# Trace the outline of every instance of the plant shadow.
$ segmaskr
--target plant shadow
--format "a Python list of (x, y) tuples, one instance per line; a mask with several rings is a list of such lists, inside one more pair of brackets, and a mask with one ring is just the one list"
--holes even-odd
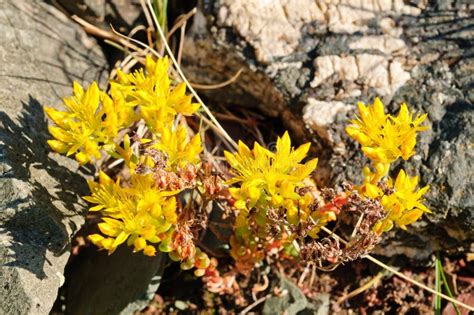
[(45, 270), (52, 266), (49, 258), (60, 256), (69, 250), (70, 236), (78, 230), (83, 221), (85, 214), (85, 207), (79, 196), (87, 193), (87, 184), (83, 177), (65, 166), (73, 164), (64, 157), (53, 158), (49, 157), (50, 149), (46, 141), (50, 138), (47, 128), (47, 121), (42, 107), (38, 101), (30, 95), (28, 102), (22, 102), (20, 114), (14, 119), (4, 111), (0, 111), (0, 219), (2, 223), (0, 234), (6, 241), (2, 260), (2, 266), (21, 268), (33, 273), (39, 280), (47, 277)]

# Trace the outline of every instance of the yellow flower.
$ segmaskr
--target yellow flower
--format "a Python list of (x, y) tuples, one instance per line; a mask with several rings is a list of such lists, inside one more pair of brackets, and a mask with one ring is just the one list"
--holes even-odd
[(159, 191), (151, 174), (143, 175), (132, 174), (129, 183), (126, 187), (122, 187), (119, 180), (115, 181), (101, 171), (98, 183), (90, 181), (89, 184), (92, 194), (83, 198), (96, 205), (89, 210), (94, 211), (99, 211), (103, 212), (102, 222), (98, 226), (102, 234), (94, 234), (88, 237), (98, 247), (108, 250), (109, 254), (113, 253), (119, 245), (125, 242), (130, 246), (134, 246), (135, 251), (143, 251), (145, 255), (154, 256), (156, 250), (148, 243), (156, 244), (169, 237), (173, 231), (173, 227), (177, 222), (177, 216), (176, 211), (177, 203), (174, 196), (178, 191)]
[[(301, 188), (307, 185), (304, 181), (308, 178), (317, 166), (317, 159), (313, 159), (305, 163), (300, 163), (306, 156), (310, 146), (309, 142), (296, 149), (292, 147), (289, 135), (286, 131), (283, 136), (277, 140), (275, 153), (270, 151), (255, 143), (252, 150), (240, 141), (237, 153), (224, 152), (227, 160), (231, 167), (232, 177), (226, 183), (235, 186), (228, 189), (235, 200), (234, 207), (239, 210), (234, 227), (234, 234), (231, 240), (231, 254), (237, 261), (238, 265), (243, 258), (245, 265), (259, 261), (264, 257), (263, 252), (257, 248), (265, 248), (266, 242), (272, 239), (268, 229), (268, 210), (273, 208), (274, 213), (281, 213), (280, 209), (284, 211), (285, 219), (281, 221), (281, 226), (285, 226), (284, 230), (289, 230), (291, 225), (296, 226), (300, 223), (307, 221), (311, 213), (311, 206), (315, 197), (309, 192), (302, 194), (297, 192), (297, 188)], [(251, 228), (251, 220), (257, 224), (257, 229)]]
[(67, 108), (66, 112), (59, 111), (50, 107), (45, 107), (46, 114), (52, 119), (56, 126), (50, 126), (49, 131), (56, 140), (49, 140), (48, 143), (52, 149), (60, 153), (66, 153), (68, 156), (76, 153), (76, 158), (81, 164), (85, 164), (94, 158), (100, 158), (99, 146), (96, 138), (101, 136), (98, 132), (101, 128), (102, 122), (99, 113), (99, 109), (101, 93), (95, 81), (86, 91), (76, 82), (74, 82), (74, 96), (70, 98), (65, 98), (64, 103)]
[(376, 171), (372, 172), (369, 166), (365, 166), (362, 171), (362, 172), (364, 176), (364, 182), (374, 184), (374, 185), (378, 183), (381, 179), (387, 175), (390, 169), (390, 164), (376, 163), (375, 166), (375, 170)]
[(140, 69), (131, 74), (125, 74), (119, 70), (117, 82), (112, 82), (111, 86), (117, 90), (122, 92), (126, 100), (127, 106), (139, 106), (141, 115), (153, 132), (161, 132), (162, 129), (170, 125), (178, 114), (182, 114), (188, 116), (196, 112), (199, 108), (199, 104), (193, 103), (191, 96), (186, 95), (186, 86), (183, 82), (171, 89), (170, 79), (168, 75), (169, 62), (167, 57), (155, 61), (147, 55), (145, 69)]
[(189, 139), (187, 130), (185, 126), (179, 124), (175, 130), (171, 126), (163, 129), (159, 140), (154, 144), (151, 147), (166, 154), (167, 158), (167, 165), (168, 171), (175, 171), (183, 168), (188, 164), (198, 164), (200, 161), (199, 155), (203, 149), (200, 135), (198, 134)]
[(401, 105), (399, 113), (397, 117), (385, 114), (384, 106), (380, 99), (376, 98), (373, 105), (366, 107), (363, 103), (358, 103), (359, 115), (346, 130), (349, 136), (359, 142), (365, 155), (376, 163), (389, 164), (401, 157), (406, 160), (414, 154), (414, 150), (417, 132), (422, 131), (428, 128), (419, 125), (426, 119), (427, 115), (417, 116), (413, 120), (413, 113), (410, 113), (405, 103)]
[(118, 207), (120, 200), (119, 194), (123, 193), (120, 184), (120, 180), (118, 179), (114, 182), (108, 175), (103, 172), (99, 172), (99, 183), (88, 179), (88, 184), (92, 195), (84, 197), (82, 198), (91, 203), (98, 204), (95, 206), (90, 208), (90, 211), (98, 211), (104, 209), (111, 213), (115, 213), (119, 211)]
[(299, 221), (305, 221), (308, 216), (308, 207), (311, 202), (297, 193), (296, 189), (305, 186), (303, 182), (313, 172), (317, 165), (317, 159), (313, 159), (303, 164), (299, 163), (306, 157), (310, 144), (303, 145), (296, 149), (292, 149), (290, 138), (287, 132), (281, 137), (277, 138), (276, 151), (272, 152), (255, 143), (252, 151), (244, 143), (239, 142), (238, 152), (234, 154), (225, 151), (226, 158), (232, 168), (230, 172), (234, 175), (227, 183), (231, 185), (239, 183), (239, 187), (232, 187), (228, 190), (236, 200), (235, 207), (246, 212), (251, 208), (257, 208), (256, 221), (261, 226), (265, 226), (266, 220), (266, 212), (269, 207), (278, 208), (283, 207), (286, 211), (286, 217), (289, 224), (297, 225)]
[(117, 135), (120, 128), (128, 127), (132, 125), (134, 122), (139, 120), (138, 116), (135, 112), (134, 108), (130, 106), (127, 106), (125, 99), (122, 93), (111, 87), (110, 93), (111, 97), (104, 97), (103, 102), (104, 111), (105, 115), (103, 121), (104, 132), (108, 133), (110, 135)]
[(111, 146), (107, 152), (110, 156), (117, 159), (123, 159), (125, 164), (129, 169), (133, 171), (136, 167), (139, 161), (138, 155), (137, 157), (131, 145), (131, 140), (128, 134), (125, 134), (123, 138), (123, 148), (121, 145), (115, 144), (113, 148)]
[(133, 109), (122, 106), (121, 100), (116, 98), (112, 99), (98, 88), (96, 81), (86, 91), (76, 82), (74, 82), (73, 88), (74, 92), (74, 96), (64, 99), (64, 104), (67, 111), (60, 111), (49, 107), (45, 107), (45, 111), (49, 118), (54, 122), (56, 126), (50, 126), (49, 130), (51, 134), (55, 139), (47, 142), (54, 151), (68, 155), (75, 154), (75, 158), (81, 164), (86, 164), (94, 159), (98, 160), (101, 156), (100, 150), (105, 146), (113, 145), (114, 141), (118, 134), (120, 128), (130, 125), (136, 118), (133, 112)]
[(402, 169), (398, 175), (394, 183), (390, 178), (387, 182), (388, 189), (394, 192), (386, 195), (380, 187), (370, 183), (367, 183), (362, 186), (361, 191), (366, 197), (374, 199), (379, 198), (383, 207), (388, 213), (387, 218), (376, 223), (374, 230), (379, 233), (390, 230), (395, 222), (401, 229), (406, 229), (406, 226), (413, 223), (419, 219), (423, 213), (432, 213), (423, 203), (424, 199), (423, 196), (429, 190), (429, 185), (417, 190), (419, 179), (417, 176), (413, 177), (408, 176)]

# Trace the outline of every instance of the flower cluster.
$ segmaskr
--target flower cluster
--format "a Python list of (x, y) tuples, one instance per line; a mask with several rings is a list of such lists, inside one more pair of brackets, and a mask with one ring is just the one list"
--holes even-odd
[(266, 209), (270, 207), (278, 208), (283, 207), (286, 211), (290, 223), (297, 224), (298, 208), (308, 208), (307, 198), (303, 198), (295, 191), (305, 186), (303, 181), (316, 169), (318, 159), (313, 159), (303, 164), (299, 163), (305, 158), (310, 146), (309, 142), (295, 150), (291, 146), (290, 138), (287, 132), (281, 137), (277, 139), (276, 151), (272, 152), (255, 143), (253, 150), (249, 149), (243, 142), (239, 142), (238, 152), (234, 154), (227, 151), (225, 153), (226, 158), (232, 168), (232, 172), (235, 176), (228, 181), (229, 185), (239, 183), (241, 187), (236, 187), (229, 189), (236, 201), (235, 205), (237, 209), (247, 211), (251, 208)]
[(419, 180), (417, 176), (413, 177), (408, 176), (402, 169), (396, 178), (394, 184), (392, 179), (388, 178), (384, 186), (381, 187), (368, 183), (364, 185), (365, 196), (375, 199), (380, 199), (382, 205), (387, 212), (387, 217), (374, 225), (374, 231), (379, 233), (390, 230), (395, 222), (401, 229), (406, 229), (406, 225), (411, 224), (420, 218), (422, 214), (431, 212), (423, 203), (423, 195), (429, 190), (429, 185), (417, 190)]
[(142, 68), (130, 74), (125, 74), (119, 69), (117, 75), (119, 79), (115, 82), (111, 82), (111, 88), (120, 91), (125, 97), (125, 107), (134, 107), (138, 106), (140, 114), (152, 131), (156, 132), (160, 132), (165, 128), (172, 124), (177, 114), (181, 114), (187, 116), (194, 114), (199, 108), (199, 103), (192, 103), (192, 98), (186, 94), (186, 85), (182, 82), (172, 89), (171, 85), (171, 81), (168, 74), (169, 62), (167, 57), (154, 61), (151, 57), (147, 56), (145, 64), (145, 69)]
[(47, 141), (54, 151), (68, 155), (75, 154), (76, 160), (83, 164), (99, 160), (102, 155), (101, 150), (109, 151), (114, 150), (120, 130), (126, 128), (143, 119), (154, 135), (166, 135), (166, 139), (173, 137), (183, 140), (183, 127), (173, 128), (173, 123), (177, 114), (191, 115), (198, 110), (200, 104), (192, 103), (191, 98), (186, 92), (186, 85), (181, 83), (172, 89), (168, 72), (168, 61), (166, 57), (155, 62), (151, 57), (146, 57), (146, 72), (141, 69), (129, 74), (118, 71), (118, 81), (111, 83), (109, 94), (99, 89), (96, 81), (86, 90), (74, 81), (74, 97), (64, 98), (65, 111), (61, 111), (45, 106), (45, 112), (56, 125), (49, 127), (49, 131), (55, 139)]
[[(111, 82), (108, 93), (100, 90), (95, 82), (85, 91), (78, 83), (74, 83), (74, 97), (64, 99), (66, 110), (61, 111), (46, 106), (45, 111), (54, 123), (49, 129), (55, 139), (48, 141), (51, 148), (57, 152), (74, 156), (80, 164), (93, 163), (109, 157), (124, 162), (126, 170), (113, 179), (102, 170), (97, 181), (88, 181), (91, 195), (83, 198), (94, 205), (89, 211), (102, 213), (102, 222), (98, 224), (100, 233), (88, 236), (92, 243), (111, 254), (123, 243), (133, 247), (135, 251), (153, 257), (157, 250), (168, 253), (172, 259), (180, 261), (183, 269), (196, 268), (196, 275), (203, 275), (210, 262), (206, 254), (195, 246), (193, 231), (184, 217), (182, 206), (178, 200), (184, 188), (197, 188), (197, 174), (201, 165), (200, 154), (203, 148), (199, 134), (191, 136), (179, 115), (193, 115), (199, 107), (186, 92), (186, 85), (182, 83), (173, 86), (168, 74), (169, 66), (167, 57), (157, 60), (147, 57), (145, 68), (128, 75), (119, 70), (117, 80)], [(138, 136), (140, 127), (143, 134)]]
[[(183, 125), (179, 125), (174, 132), (169, 129), (164, 129), (161, 137), (149, 147), (165, 154), (166, 154), (167, 160), (167, 171), (177, 171), (184, 168), (190, 164), (194, 165), (200, 163), (199, 155), (202, 151), (201, 136), (196, 135), (189, 139), (187, 130)], [(141, 142), (148, 142), (146, 140)]]
[(111, 97), (99, 89), (95, 81), (86, 91), (76, 82), (74, 82), (74, 96), (64, 99), (64, 104), (67, 111), (60, 111), (50, 107), (45, 107), (45, 111), (48, 116), (55, 124), (55, 126), (50, 126), (49, 130), (54, 139), (47, 142), (54, 151), (65, 154), (69, 156), (74, 154), (77, 161), (81, 164), (85, 164), (90, 162), (94, 159), (98, 160), (101, 156), (100, 150), (113, 147), (118, 134), (118, 130), (131, 125), (137, 118), (132, 107), (123, 106), (122, 97), (114, 90), (111, 91)]
[(231, 167), (232, 176), (227, 182), (230, 186), (229, 191), (234, 199), (234, 206), (238, 211), (234, 227), (235, 233), (231, 241), (231, 255), (240, 263), (246, 262), (251, 265), (263, 258), (267, 246), (271, 240), (279, 239), (288, 253), (298, 255), (293, 245), (293, 240), (299, 236), (291, 231), (302, 225), (311, 226), (306, 233), (315, 239), (321, 226), (335, 219), (335, 213), (318, 207), (314, 192), (311, 188), (310, 174), (314, 171), (317, 165), (317, 159), (312, 159), (304, 163), (300, 162), (306, 157), (310, 146), (309, 142), (296, 149), (292, 148), (290, 138), (287, 132), (277, 139), (275, 153), (255, 143), (252, 150), (240, 141), (237, 153), (225, 152), (226, 158)]
[(396, 117), (385, 113), (384, 106), (380, 99), (376, 98), (372, 106), (365, 106), (362, 102), (358, 104), (359, 115), (346, 130), (349, 136), (359, 142), (365, 155), (374, 163), (372, 172), (369, 166), (364, 167), (363, 172), (365, 179), (364, 184), (359, 187), (361, 194), (366, 197), (379, 200), (387, 213), (387, 217), (375, 223), (373, 229), (378, 234), (390, 230), (395, 223), (404, 230), (408, 225), (419, 219), (424, 212), (431, 212), (423, 203), (423, 196), (430, 188), (426, 186), (417, 191), (418, 177), (409, 177), (403, 169), (394, 180), (388, 176), (391, 164), (400, 158), (407, 160), (415, 154), (414, 148), (416, 144), (417, 133), (429, 128), (421, 125), (428, 115), (417, 115), (413, 118), (414, 114), (409, 111), (406, 104), (401, 104), (399, 113)]
[(413, 118), (413, 113), (410, 113), (406, 104), (401, 104), (399, 113), (397, 117), (385, 113), (384, 106), (380, 99), (376, 98), (373, 105), (368, 107), (361, 103), (358, 103), (359, 117), (353, 120), (351, 125), (346, 128), (348, 135), (360, 143), (363, 151), (369, 158), (375, 162), (383, 164), (389, 164), (401, 157), (405, 160), (407, 160), (414, 155), (414, 148), (416, 144), (416, 138), (417, 132), (428, 129), (420, 124), (426, 119), (427, 114)]
[(134, 245), (134, 251), (143, 251), (145, 255), (151, 256), (155, 255), (156, 249), (151, 244), (161, 243), (160, 248), (165, 246), (171, 238), (174, 226), (177, 222), (177, 202), (174, 196), (177, 192), (169, 191), (160, 191), (156, 186), (156, 182), (153, 178), (152, 174), (142, 175), (133, 174), (129, 181), (129, 187), (122, 187), (119, 179), (114, 181), (102, 171), (99, 176), (99, 182), (89, 181), (88, 183), (92, 194), (83, 198), (96, 205), (89, 211), (103, 211), (103, 222), (98, 224), (99, 230), (105, 237), (99, 234), (94, 234), (89, 237), (94, 244), (113, 253), (119, 245), (127, 241), (129, 246)]

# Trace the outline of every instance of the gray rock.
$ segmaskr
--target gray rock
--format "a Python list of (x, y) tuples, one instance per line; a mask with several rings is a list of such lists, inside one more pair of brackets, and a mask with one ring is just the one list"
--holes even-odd
[(108, 30), (111, 23), (115, 29), (122, 31), (130, 31), (138, 22), (142, 22), (143, 14), (142, 7), (139, 0), (78, 0), (74, 1), (66, 0), (59, 0), (51, 2), (70, 14), (78, 16), (93, 24)]
[(0, 294), (0, 314), (47, 314), (55, 301), (58, 289), (64, 282), (63, 270), (68, 260), (71, 236), (80, 228), (84, 221), (85, 208), (80, 196), (88, 192), (84, 177), (76, 174), (78, 164), (71, 160), (51, 153), (46, 141), (49, 137), (42, 105), (58, 106), (62, 97), (71, 93), (72, 79), (84, 83), (103, 76), (105, 59), (95, 42), (87, 37), (83, 31), (60, 12), (48, 5), (39, 1), (12, 1), (0, 0), (0, 56), (1, 60), (0, 75)]
[(133, 253), (131, 247), (121, 246), (110, 256), (104, 251), (98, 251), (94, 246), (85, 250), (69, 267), (66, 302), (65, 309), (67, 314), (76, 314), (80, 315), (91, 314), (120, 314), (125, 315), (132, 314), (136, 311), (143, 309), (154, 296), (161, 280), (161, 276), (168, 256), (159, 252), (156, 257), (148, 257), (140, 253)]
[[(83, 30), (57, 9), (39, 0), (31, 1), (23, 0), (15, 2), (0, 0), (0, 55), (2, 59), (0, 74), (0, 280), (0, 314), (48, 314), (57, 298), (59, 287), (65, 283), (64, 269), (69, 257), (71, 237), (83, 226), (87, 206), (80, 197), (89, 194), (85, 178), (93, 174), (93, 169), (81, 168), (73, 160), (51, 152), (46, 141), (51, 138), (47, 130), (47, 121), (43, 111), (43, 105), (61, 107), (61, 98), (71, 94), (73, 79), (87, 86), (95, 79), (103, 86), (107, 72), (105, 68), (106, 60), (95, 40), (88, 37)], [(74, 314), (111, 313), (130, 314), (143, 307), (157, 289), (164, 257), (148, 258), (140, 254), (132, 255), (128, 252), (129, 248), (121, 248), (112, 258), (92, 247), (84, 265), (75, 261), (76, 272), (70, 274), (74, 285), (68, 287), (67, 311)], [(108, 284), (115, 290), (109, 291), (104, 289)], [(87, 283), (79, 281), (86, 279)]]
[(272, 296), (266, 299), (265, 304), (264, 302), (262, 313), (265, 314), (285, 314), (292, 315), (299, 314), (301, 315), (306, 314), (329, 315), (329, 294), (322, 293), (310, 301), (305, 296), (298, 286), (297, 286), (289, 279), (285, 277), (281, 277), (280, 280), (279, 287), (282, 291), (281, 296)]
[(357, 101), (370, 102), (379, 95), (391, 113), (397, 112), (400, 102), (406, 102), (416, 111), (429, 113), (430, 131), (421, 134), (416, 157), (403, 165), (412, 174), (421, 175), (421, 184), (431, 184), (428, 202), (433, 212), (406, 232), (391, 233), (386, 244), (378, 249), (378, 253), (390, 255), (397, 253), (420, 259), (426, 258), (435, 250), (468, 250), (474, 241), (474, 181), (472, 140), (474, 131), (473, 118), (473, 53), (472, 6), (463, 1), (440, 1), (436, 6), (427, 5), (426, 1), (367, 1), (355, 6), (352, 1), (333, 1), (291, 0), (282, 2), (217, 0), (203, 2), (184, 45), (183, 56), (185, 71), (194, 83), (217, 83), (227, 79), (240, 69), (244, 69), (240, 78), (229, 86), (219, 90), (202, 91), (210, 100), (225, 104), (257, 108), (271, 117), (280, 117), (295, 139), (302, 142), (313, 140), (313, 154), (321, 159), (315, 176), (319, 184), (334, 186), (348, 180), (357, 182), (361, 180), (361, 168), (367, 162), (354, 142), (345, 135), (344, 129), (353, 115)]

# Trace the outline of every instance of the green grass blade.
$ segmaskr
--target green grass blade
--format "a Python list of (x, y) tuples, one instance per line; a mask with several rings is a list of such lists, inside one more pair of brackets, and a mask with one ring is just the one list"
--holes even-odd
[(168, 29), (167, 25), (168, 21), (167, 20), (167, 13), (168, 1), (166, 0), (155, 0), (154, 3), (154, 10), (156, 15), (157, 15), (160, 26), (166, 34)]
[[(438, 259), (437, 258), (437, 263), (441, 278), (442, 281), (445, 288), (446, 292), (449, 297), (454, 298), (450, 288), (449, 287), (443, 268), (441, 261)], [(458, 304), (452, 303), (453, 306), (457, 315), (461, 315), (461, 313), (457, 305)]]
[[(440, 261), (438, 255), (436, 256), (435, 267), (435, 290), (440, 293), (442, 293), (441, 284), (441, 280), (440, 265)], [(434, 305), (435, 311), (435, 315), (441, 315), (441, 298), (439, 295), (435, 295), (435, 307)]]

